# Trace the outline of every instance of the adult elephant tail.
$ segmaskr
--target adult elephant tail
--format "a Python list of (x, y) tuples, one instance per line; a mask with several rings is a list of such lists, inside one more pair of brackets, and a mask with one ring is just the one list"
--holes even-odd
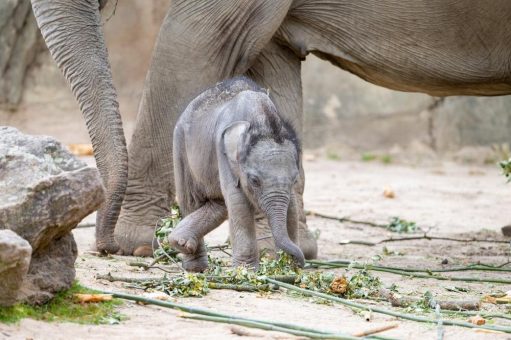
[(126, 188), (127, 180), (128, 160), (125, 140), (116, 92), (113, 85), (111, 72), (101, 26), (101, 20), (99, 11), (100, 1), (96, 0), (31, 0), (34, 13), (39, 27), (52, 56), (70, 84), (73, 93), (78, 101), (87, 126), (92, 143), (96, 160), (106, 191), (106, 199), (98, 213), (96, 229), (96, 242), (99, 251), (113, 253), (118, 251), (113, 234)]

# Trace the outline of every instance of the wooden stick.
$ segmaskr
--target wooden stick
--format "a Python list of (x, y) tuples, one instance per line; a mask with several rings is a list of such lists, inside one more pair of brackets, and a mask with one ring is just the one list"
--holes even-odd
[(347, 222), (355, 224), (369, 225), (371, 226), (383, 228), (387, 228), (387, 224), (380, 224), (373, 222), (368, 221), (354, 220), (348, 217), (338, 217), (317, 212), (308, 210), (306, 210), (304, 215), (310, 216), (314, 216), (326, 219), (335, 220), (341, 222)]
[[(455, 301), (451, 300), (436, 300), (435, 298), (435, 303), (440, 305), (440, 309), (445, 310), (458, 311), (463, 310), (480, 310), (481, 302), (478, 300)], [(407, 296), (402, 296), (382, 287), (379, 293), (381, 297), (390, 302), (392, 306), (405, 308), (421, 300), (418, 298)], [(430, 306), (431, 308), (435, 308), (435, 306)]]
[(385, 325), (377, 327), (364, 331), (353, 334), (354, 336), (359, 337), (363, 337), (374, 334), (386, 331), (392, 329), (399, 327), (398, 326), (398, 324), (394, 324), (396, 323), (393, 324)]
[(159, 277), (155, 277), (133, 278), (119, 277), (111, 275), (111, 273), (109, 273), (105, 275), (99, 274), (94, 277), (98, 280), (106, 280), (112, 282), (117, 282), (136, 283), (140, 283), (144, 282), (158, 280), (159, 280), (163, 279)]
[(262, 291), (266, 291), (271, 290), (269, 289), (273, 287), (273, 285), (265, 284), (260, 285), (240, 284), (228, 284), (212, 282), (208, 282), (208, 288), (213, 289), (226, 289), (238, 291), (253, 292)]
[[(477, 238), (461, 239), (448, 237), (430, 236), (426, 234), (420, 236), (415, 236), (396, 238), (393, 237), (376, 242), (360, 241), (348, 241), (338, 243), (340, 244), (356, 244), (372, 246), (383, 243), (390, 242), (426, 239), (429, 240), (443, 240), (457, 242), (473, 242), (496, 243), (509, 244), (511, 240), (476, 239)], [(325, 214), (313, 211), (308, 210), (304, 212), (308, 216), (314, 216), (326, 219), (335, 220), (341, 222), (347, 222), (351, 223), (356, 224), (368, 225), (387, 229), (388, 224), (381, 224), (369, 221), (357, 220), (352, 219), (349, 217), (339, 217)]]
[(349, 240), (340, 242), (338, 243), (342, 245), (347, 244), (355, 244), (362, 245), (373, 246), (384, 243), (393, 242), (405, 241), (418, 240), (430, 240), (428, 241), (437, 240), (442, 240), (447, 241), (468, 243), (470, 242), (493, 243), (505, 244), (509, 244), (511, 241), (504, 240), (486, 239), (478, 239), (474, 238), (462, 239), (454, 238), (450, 237), (432, 236), (425, 234), (420, 236), (396, 237), (392, 237), (375, 242), (363, 241), (353, 240)]

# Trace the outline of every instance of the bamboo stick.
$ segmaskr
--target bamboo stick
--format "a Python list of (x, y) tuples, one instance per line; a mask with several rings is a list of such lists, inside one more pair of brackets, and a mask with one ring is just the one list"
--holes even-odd
[[(438, 275), (431, 275), (423, 274), (419, 272), (406, 271), (399, 269), (391, 269), (386, 267), (380, 266), (367, 266), (354, 263), (355, 264), (351, 264), (351, 268), (361, 269), (365, 269), (375, 271), (385, 272), (415, 278), (433, 279), (447, 281), (475, 282), (488, 283), (494, 283), (511, 284), (511, 280), (501, 279), (485, 278), (463, 277), (442, 276)], [(310, 260), (309, 263), (328, 266), (332, 268), (344, 268), (349, 266), (344, 264), (339, 263), (335, 264), (332, 263), (331, 265), (325, 262)]]
[(355, 336), (345, 335), (342, 334), (326, 333), (325, 334), (321, 333), (309, 332), (276, 326), (271, 324), (257, 322), (248, 320), (244, 320), (235, 318), (230, 318), (209, 316), (203, 315), (181, 315), (181, 317), (189, 319), (208, 321), (223, 323), (234, 324), (247, 327), (262, 329), (270, 331), (277, 331), (295, 335), (300, 336), (304, 336), (309, 338), (318, 339), (339, 339), (358, 340), (359, 338)]
[[(277, 281), (270, 278), (266, 278), (267, 282), (275, 284), (290, 290), (293, 290), (309, 296), (314, 296), (343, 304), (348, 306), (365, 310), (370, 310), (377, 313), (393, 316), (403, 319), (419, 322), (436, 324), (438, 321), (434, 319), (397, 312), (378, 307), (366, 305), (326, 294), (305, 289), (297, 287), (293, 285)], [(453, 320), (443, 320), (444, 325), (451, 325), (469, 328), (485, 329), (489, 330), (506, 332), (507, 333), (511, 333), (511, 327), (497, 326), (488, 326), (490, 325), (478, 326), (470, 323)]]
[[(409, 272), (415, 272), (432, 273), (466, 271), (477, 271), (500, 272), (511, 272), (511, 268), (494, 267), (486, 265), (480, 265), (474, 264), (469, 266), (449, 268), (435, 269), (413, 268), (405, 268), (389, 266), (385, 266), (371, 265), (371, 267), (376, 268), (383, 268), (395, 270), (399, 270)], [(345, 267), (353, 263), (356, 265), (362, 266), (353, 262), (355, 261), (345, 260), (333, 260), (327, 261), (313, 260), (309, 260), (305, 262), (313, 264), (329, 266), (334, 266), (339, 265)]]
[(114, 297), (138, 302), (142, 302), (146, 304), (151, 304), (166, 308), (174, 309), (193, 314), (203, 315), (213, 317), (217, 317), (229, 319), (243, 320), (253, 322), (275, 326), (294, 330), (319, 334), (329, 334), (327, 335), (335, 334), (341, 336), (351, 337), (350, 335), (344, 334), (327, 332), (292, 324), (253, 319), (238, 317), (234, 317), (230, 315), (216, 312), (206, 309), (184, 305), (168, 301), (164, 301), (148, 298), (141, 296), (116, 292), (111, 292), (101, 291), (99, 293), (110, 294)]

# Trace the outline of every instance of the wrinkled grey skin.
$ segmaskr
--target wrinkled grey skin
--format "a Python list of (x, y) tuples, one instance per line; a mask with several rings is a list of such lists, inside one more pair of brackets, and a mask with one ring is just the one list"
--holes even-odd
[[(107, 189), (106, 202), (98, 215), (97, 236), (98, 249), (107, 252), (119, 251), (125, 254), (150, 255), (153, 227), (157, 219), (166, 214), (175, 196), (172, 157), (172, 135), (177, 118), (192, 98), (203, 90), (222, 80), (245, 74), (272, 92), (275, 105), (281, 115), (292, 123), (298, 134), (302, 134), (302, 99), (300, 73), (301, 62), (308, 53), (312, 53), (375, 84), (398, 90), (423, 92), (438, 96), (455, 95), (502, 95), (511, 93), (511, 0), (479, 1), (471, 0), (249, 0), (173, 1), (162, 26), (156, 42), (151, 65), (147, 75), (136, 127), (129, 150), (129, 170), (127, 164), (125, 142), (100, 25), (98, 0), (31, 0), (37, 21), (52, 55), (62, 70), (79, 102), (92, 140), (98, 165)], [(300, 230), (306, 230), (302, 201), (304, 179), (302, 171), (296, 191), (299, 210)], [(315, 256), (315, 241), (305, 233), (300, 233), (300, 246), (306, 255)]]
[(291, 255), (300, 266), (304, 266), (304, 255), (296, 244), (298, 240), (298, 210), (293, 188), (299, 177), (299, 143), (292, 127), (282, 121), (267, 93), (245, 77), (226, 81), (204, 92), (191, 102), (178, 120), (174, 133), (173, 153), (177, 200), (184, 217), (169, 237), (170, 245), (185, 254), (183, 266), (188, 271), (204, 271), (208, 264), (203, 237), (225, 220), (228, 214), (233, 252), (233, 266), (246, 265), (256, 268), (259, 262), (254, 216), (257, 211), (263, 212), (268, 221), (277, 247)]

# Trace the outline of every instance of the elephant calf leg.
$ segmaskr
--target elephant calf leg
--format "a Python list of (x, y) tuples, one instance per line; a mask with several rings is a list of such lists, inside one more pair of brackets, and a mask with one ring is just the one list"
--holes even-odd
[(170, 246), (184, 254), (195, 254), (202, 249), (200, 249), (201, 241), (205, 235), (219, 226), (227, 217), (227, 210), (224, 204), (212, 201), (208, 201), (198, 209), (189, 214), (181, 221), (173, 232), (169, 236)]

